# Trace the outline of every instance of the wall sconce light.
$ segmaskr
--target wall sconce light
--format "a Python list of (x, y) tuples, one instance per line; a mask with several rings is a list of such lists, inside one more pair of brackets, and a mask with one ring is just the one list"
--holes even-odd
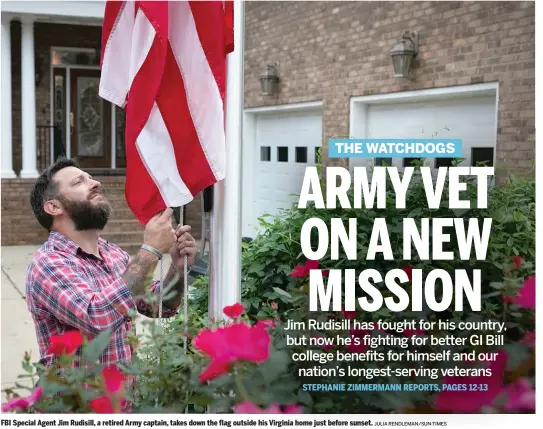
[(262, 95), (275, 95), (278, 89), (279, 77), (277, 64), (272, 65), (268, 65), (266, 71), (260, 76), (261, 90)]
[(391, 54), (394, 71), (394, 76), (398, 78), (409, 78), (412, 65), (419, 50), (419, 37), (418, 32), (407, 30), (403, 33), (401, 40), (392, 47)]

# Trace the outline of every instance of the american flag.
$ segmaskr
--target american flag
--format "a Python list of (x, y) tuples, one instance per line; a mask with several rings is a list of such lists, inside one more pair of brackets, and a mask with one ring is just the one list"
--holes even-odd
[(150, 218), (167, 207), (179, 207), (187, 204), (202, 190), (223, 179), (225, 175), (225, 119), (226, 57), (234, 48), (233, 1), (138, 1), (127, 0), (106, 2), (102, 33), (100, 96), (126, 110), (125, 140), (127, 164), (125, 193), (128, 205), (141, 224), (147, 223)]

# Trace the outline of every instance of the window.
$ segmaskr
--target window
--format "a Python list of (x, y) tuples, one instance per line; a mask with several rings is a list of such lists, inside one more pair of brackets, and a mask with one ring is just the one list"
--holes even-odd
[(271, 148), (268, 146), (261, 146), (260, 149), (260, 160), (265, 162), (271, 160)]
[(436, 158), (435, 161), (435, 168), (444, 167), (451, 167), (453, 162), (454, 158)]
[(489, 167), (493, 166), (494, 154), (494, 148), (472, 148), (471, 161), (471, 166), (476, 166), (479, 164), (484, 163), (484, 166), (489, 166)]
[(100, 54), (96, 49), (75, 48), (53, 48), (51, 60), (53, 66), (99, 66)]
[(375, 166), (392, 166), (392, 158), (375, 158)]
[(298, 163), (307, 163), (307, 147), (296, 147), (295, 150), (295, 161)]
[(403, 167), (410, 167), (415, 165), (413, 163), (419, 162), (423, 160), (422, 158), (404, 158), (403, 161)]
[(280, 162), (288, 162), (288, 147), (277, 147), (277, 161)]

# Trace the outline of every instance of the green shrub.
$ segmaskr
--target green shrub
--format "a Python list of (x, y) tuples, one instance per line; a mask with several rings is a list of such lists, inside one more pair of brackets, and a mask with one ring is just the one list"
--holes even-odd
[[(139, 347), (132, 363), (120, 367), (123, 373), (138, 376), (138, 396), (132, 399), (129, 391), (124, 397), (133, 401), (132, 410), (136, 412), (183, 412), (187, 407), (192, 412), (204, 412), (208, 406), (213, 412), (232, 412), (236, 406), (248, 400), (261, 407), (298, 404), (310, 413), (354, 414), (400, 412), (436, 412), (436, 391), (402, 392), (308, 392), (302, 386), (306, 383), (403, 383), (407, 381), (380, 377), (368, 381), (361, 377), (299, 377), (299, 370), (316, 366), (311, 362), (294, 362), (291, 358), (293, 352), (311, 349), (321, 353), (319, 346), (287, 346), (287, 335), (293, 337), (317, 335), (349, 337), (349, 332), (326, 330), (315, 332), (284, 330), (286, 320), (304, 322), (312, 318), (320, 321), (345, 319), (342, 313), (310, 312), (308, 306), (308, 279), (291, 277), (294, 267), (306, 264), (300, 245), (300, 233), (305, 220), (315, 217), (322, 218), (329, 226), (331, 218), (356, 218), (358, 227), (358, 260), (352, 262), (342, 253), (339, 260), (331, 260), (330, 252), (319, 262), (324, 269), (375, 269), (382, 273), (409, 265), (427, 271), (438, 268), (451, 272), (455, 269), (481, 269), (483, 304), (481, 313), (447, 311), (436, 313), (427, 308), (420, 312), (394, 313), (385, 308), (373, 313), (357, 312), (356, 321), (440, 320), (469, 321), (498, 320), (506, 322), (506, 345), (502, 347), (477, 346), (473, 348), (479, 353), (503, 348), (508, 354), (507, 370), (497, 374), (507, 386), (520, 381), (533, 385), (535, 366), (533, 346), (525, 343), (526, 335), (535, 330), (535, 311), (504, 300), (504, 295), (514, 296), (535, 269), (535, 182), (510, 177), (505, 184), (490, 188), (488, 209), (450, 210), (446, 199), (437, 210), (428, 210), (422, 183), (413, 183), (408, 192), (406, 209), (399, 210), (394, 207), (394, 195), (390, 190), (387, 197), (389, 207), (383, 210), (367, 209), (361, 210), (347, 209), (317, 210), (311, 206), (303, 211), (294, 207), (278, 216), (261, 218), (262, 232), (249, 244), (245, 243), (242, 255), (242, 302), (247, 313), (242, 317), (256, 329), (255, 320), (274, 319), (277, 325), (271, 332), (269, 353), (264, 361), (235, 361), (222, 376), (203, 383), (199, 378), (211, 360), (195, 344), (194, 337), (211, 326), (207, 320), (207, 278), (200, 279), (190, 298), (189, 342), (187, 354), (183, 347), (184, 329), (182, 317), (173, 320), (164, 328), (153, 322), (149, 334), (130, 339)], [(415, 219), (443, 217), (493, 218), (492, 230), (486, 260), (452, 261), (401, 261), (402, 221), (407, 216)], [(36, 402), (28, 400), (23, 410), (83, 412), (91, 412), (90, 401), (108, 394), (101, 381), (102, 367), (95, 361), (104, 348), (107, 337), (106, 333), (83, 347), (82, 357), (96, 364), (89, 374), (78, 369), (67, 370), (61, 380), (53, 369), (46, 370), (38, 383), (45, 394)], [(379, 217), (386, 218), (395, 260), (365, 261), (374, 220)], [(216, 346), (220, 353), (250, 352), (255, 345), (249, 340), (226, 338)], [(360, 368), (406, 367), (406, 363), (369, 362), (339, 363), (333, 361), (320, 366), (330, 369), (346, 368), (350, 365)], [(27, 376), (37, 381), (36, 368), (27, 357), (22, 365)], [(467, 333), (435, 328), (430, 334), (437, 336), (452, 334), (463, 338)], [(419, 384), (439, 384), (443, 380), (420, 376), (409, 381)], [(476, 187), (471, 183), (462, 198), (475, 201)], [(445, 368), (446, 362), (425, 363), (425, 368)], [(417, 351), (436, 352), (446, 348), (422, 346)], [(508, 410), (504, 403), (494, 403), (494, 411)], [(451, 234), (452, 242), (449, 247), (457, 255), (455, 235)], [(334, 345), (330, 352), (344, 351), (346, 346)], [(80, 355), (60, 358), (65, 365)], [(377, 350), (397, 350), (396, 346), (380, 346)], [(446, 347), (452, 351), (469, 351), (458, 346)], [(513, 261), (515, 255), (523, 259), (519, 268)], [(388, 293), (382, 284), (377, 284), (384, 296)], [(372, 331), (369, 335), (380, 336), (382, 332)], [(407, 367), (418, 366), (419, 362), (410, 362)]]

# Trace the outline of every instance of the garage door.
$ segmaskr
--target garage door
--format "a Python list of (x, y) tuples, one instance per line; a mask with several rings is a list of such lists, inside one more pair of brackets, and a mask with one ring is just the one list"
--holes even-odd
[(278, 214), (280, 209), (288, 209), (297, 201), (301, 188), (306, 167), (316, 165), (316, 152), (322, 145), (322, 116), (320, 110), (302, 112), (292, 112), (260, 114), (256, 115), (255, 132), (255, 147), (253, 201), (252, 225), (256, 226), (258, 217), (264, 214)]
[[(426, 138), (462, 138), (463, 157), (465, 161), (460, 165), (474, 165), (478, 162), (489, 161), (486, 165), (490, 166), (494, 165), (496, 137), (496, 96), (487, 94), (456, 97), (453, 95), (421, 101), (402, 102), (392, 101), (376, 104), (367, 104), (364, 109), (359, 110), (364, 117), (353, 118), (365, 123), (365, 136), (354, 136), (360, 138), (403, 138), (407, 139)], [(411, 159), (389, 159), (384, 158), (370, 161), (379, 164), (383, 161), (390, 165), (402, 167), (410, 164)], [(428, 159), (430, 167), (449, 166), (451, 160), (445, 159)], [(353, 158), (349, 165), (367, 165), (367, 161)]]

